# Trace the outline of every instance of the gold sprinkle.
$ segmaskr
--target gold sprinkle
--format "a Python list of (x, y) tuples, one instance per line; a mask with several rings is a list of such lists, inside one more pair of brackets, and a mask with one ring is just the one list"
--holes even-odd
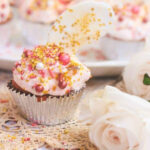
[(3, 108), (2, 110), (3, 112), (7, 112), (7, 108)]
[(61, 134), (58, 134), (57, 138), (59, 139), (57, 140), (61, 140)]
[(22, 138), (22, 143), (24, 143), (24, 138)]
[(65, 129), (64, 132), (64, 134), (68, 134), (69, 132), (69, 130)]
[(59, 25), (59, 32), (62, 33), (66, 27), (65, 25)]
[(56, 33), (58, 31), (55, 26), (52, 26), (52, 31), (53, 29)]
[(88, 40), (92, 39), (88, 36), (87, 39)]
[(112, 12), (111, 13), (110, 11), (109, 16), (112, 17)]
[(73, 9), (68, 9), (69, 12), (73, 12)]
[(45, 90), (44, 89), (43, 94), (48, 94), (48, 92), (49, 91)]
[(91, 7), (91, 11), (94, 11), (96, 9), (92, 8)]
[(45, 81), (42, 77), (39, 77), (39, 81), (42, 83), (46, 82)]
[(43, 142), (45, 142), (45, 138), (43, 138), (39, 139)]
[(83, 74), (81, 71), (80, 73), (81, 77)]
[(23, 70), (21, 68), (17, 68), (17, 70), (19, 73)]
[(92, 17), (95, 16), (95, 13), (92, 13), (91, 15)]
[(53, 92), (54, 91), (56, 90), (56, 86), (54, 85), (52, 88)]
[(101, 27), (106, 25), (103, 23), (98, 25)]
[(56, 19), (56, 22), (59, 23), (60, 23), (60, 20)]
[(13, 139), (13, 140), (17, 138), (14, 136), (12, 136), (11, 139)]

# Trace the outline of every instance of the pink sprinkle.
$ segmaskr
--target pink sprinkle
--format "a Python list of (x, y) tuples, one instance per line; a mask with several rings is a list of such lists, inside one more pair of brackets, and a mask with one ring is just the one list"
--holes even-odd
[(131, 10), (133, 12), (131, 13), (138, 14), (140, 11), (140, 7), (136, 6), (133, 6)]
[(0, 13), (1, 18), (4, 18), (5, 15), (2, 13), (1, 15)]
[(69, 3), (69, 0), (59, 0), (59, 2), (65, 5)]
[(38, 125), (37, 123), (32, 123), (31, 125), (34, 127)]
[(0, 99), (0, 103), (8, 103), (9, 101), (4, 99)]
[(39, 70), (38, 72), (44, 79), (45, 75), (45, 72), (43, 70)]
[(48, 71), (51, 77), (54, 78), (55, 76), (54, 72), (50, 69), (48, 69)]
[(29, 9), (26, 11), (27, 15), (31, 15), (32, 13), (33, 12)]
[(31, 75), (30, 78), (33, 79), (37, 77), (36, 75)]
[(24, 138), (24, 141), (30, 141), (30, 138)]
[(24, 80), (23, 76), (21, 76), (21, 80)]
[(39, 6), (41, 6), (41, 1), (39, 0), (35, 3)]
[(20, 66), (22, 65), (18, 62), (16, 62), (15, 67), (18, 68), (16, 67)]
[(64, 89), (67, 87), (67, 83), (64, 78), (63, 74), (59, 74), (58, 79), (58, 84), (59, 88)]
[(24, 70), (22, 70), (21, 73), (22, 76), (24, 74)]
[(43, 92), (44, 88), (42, 85), (39, 84), (35, 86), (35, 88), (36, 92), (40, 93)]
[(25, 57), (28, 57), (33, 55), (33, 52), (30, 50), (24, 50), (24, 53)]
[(146, 18), (143, 18), (143, 23), (147, 23), (148, 22), (148, 18), (144, 17)]
[(7, 6), (4, 4), (2, 4), (1, 7), (3, 9)]
[(70, 58), (69, 54), (65, 53), (60, 53), (59, 56), (59, 61), (64, 65), (65, 65), (69, 64), (70, 60)]
[(121, 15), (118, 19), (119, 22), (122, 22), (123, 21), (123, 17)]
[(33, 71), (32, 65), (30, 63), (28, 66), (28, 70), (31, 71)]

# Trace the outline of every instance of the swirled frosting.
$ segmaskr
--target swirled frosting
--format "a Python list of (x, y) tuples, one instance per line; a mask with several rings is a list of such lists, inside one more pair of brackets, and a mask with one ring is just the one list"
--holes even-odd
[(57, 14), (55, 1), (51, 0), (26, 0), (25, 3), (24, 1), (20, 7), (20, 12), (21, 16), (22, 16), (28, 20), (35, 22), (44, 23), (50, 23), (54, 21), (57, 17)]
[(9, 1), (7, 0), (0, 0), (0, 24), (3, 23), (7, 22), (11, 17), (11, 9), (9, 3)]
[(63, 48), (56, 46), (58, 45), (52, 45), (48, 44), (45, 46), (39, 46), (35, 48), (32, 50), (25, 50), (20, 61), (17, 62), (13, 71), (13, 78), (16, 84), (20, 86), (24, 90), (36, 95), (44, 95), (48, 94), (50, 95), (61, 96), (66, 94), (70, 92), (71, 91), (77, 91), (84, 87), (86, 82), (91, 76), (90, 72), (84, 65), (79, 62), (75, 56), (71, 56), (63, 51)]
[(126, 4), (119, 5), (115, 4), (114, 6), (114, 10), (116, 15), (116, 20), (114, 24), (115, 29), (110, 32), (110, 36), (120, 39), (125, 40), (141, 40), (145, 39), (145, 38), (147, 34), (150, 30), (150, 15), (148, 5), (144, 4), (125, 3)]

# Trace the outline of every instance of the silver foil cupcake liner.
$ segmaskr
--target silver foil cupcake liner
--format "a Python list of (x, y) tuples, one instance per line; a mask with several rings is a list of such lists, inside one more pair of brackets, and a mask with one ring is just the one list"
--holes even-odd
[(73, 118), (83, 93), (83, 87), (80, 91), (76, 92), (71, 92), (70, 94), (62, 96), (55, 96), (47, 95), (42, 97), (38, 97), (30, 93), (27, 93), (20, 90), (14, 87), (13, 86), (11, 81), (8, 85), (8, 87), (14, 100), (16, 103), (21, 113), (27, 120), (40, 124), (50, 125), (54, 125), (61, 124), (67, 122)]

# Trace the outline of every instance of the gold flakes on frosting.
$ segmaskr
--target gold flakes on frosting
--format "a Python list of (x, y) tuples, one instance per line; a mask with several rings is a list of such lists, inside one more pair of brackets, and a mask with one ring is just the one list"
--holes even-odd
[(108, 27), (112, 27), (111, 26), (113, 19), (113, 12), (112, 10), (107, 4), (99, 2), (84, 2), (73, 6), (65, 11), (56, 21), (54, 25), (51, 28), (51, 30), (49, 36), (49, 43), (54, 43), (64, 48), (65, 52), (75, 55), (77, 50), (82, 46), (86, 44), (91, 43), (94, 41), (98, 40), (100, 37), (104, 35)]

